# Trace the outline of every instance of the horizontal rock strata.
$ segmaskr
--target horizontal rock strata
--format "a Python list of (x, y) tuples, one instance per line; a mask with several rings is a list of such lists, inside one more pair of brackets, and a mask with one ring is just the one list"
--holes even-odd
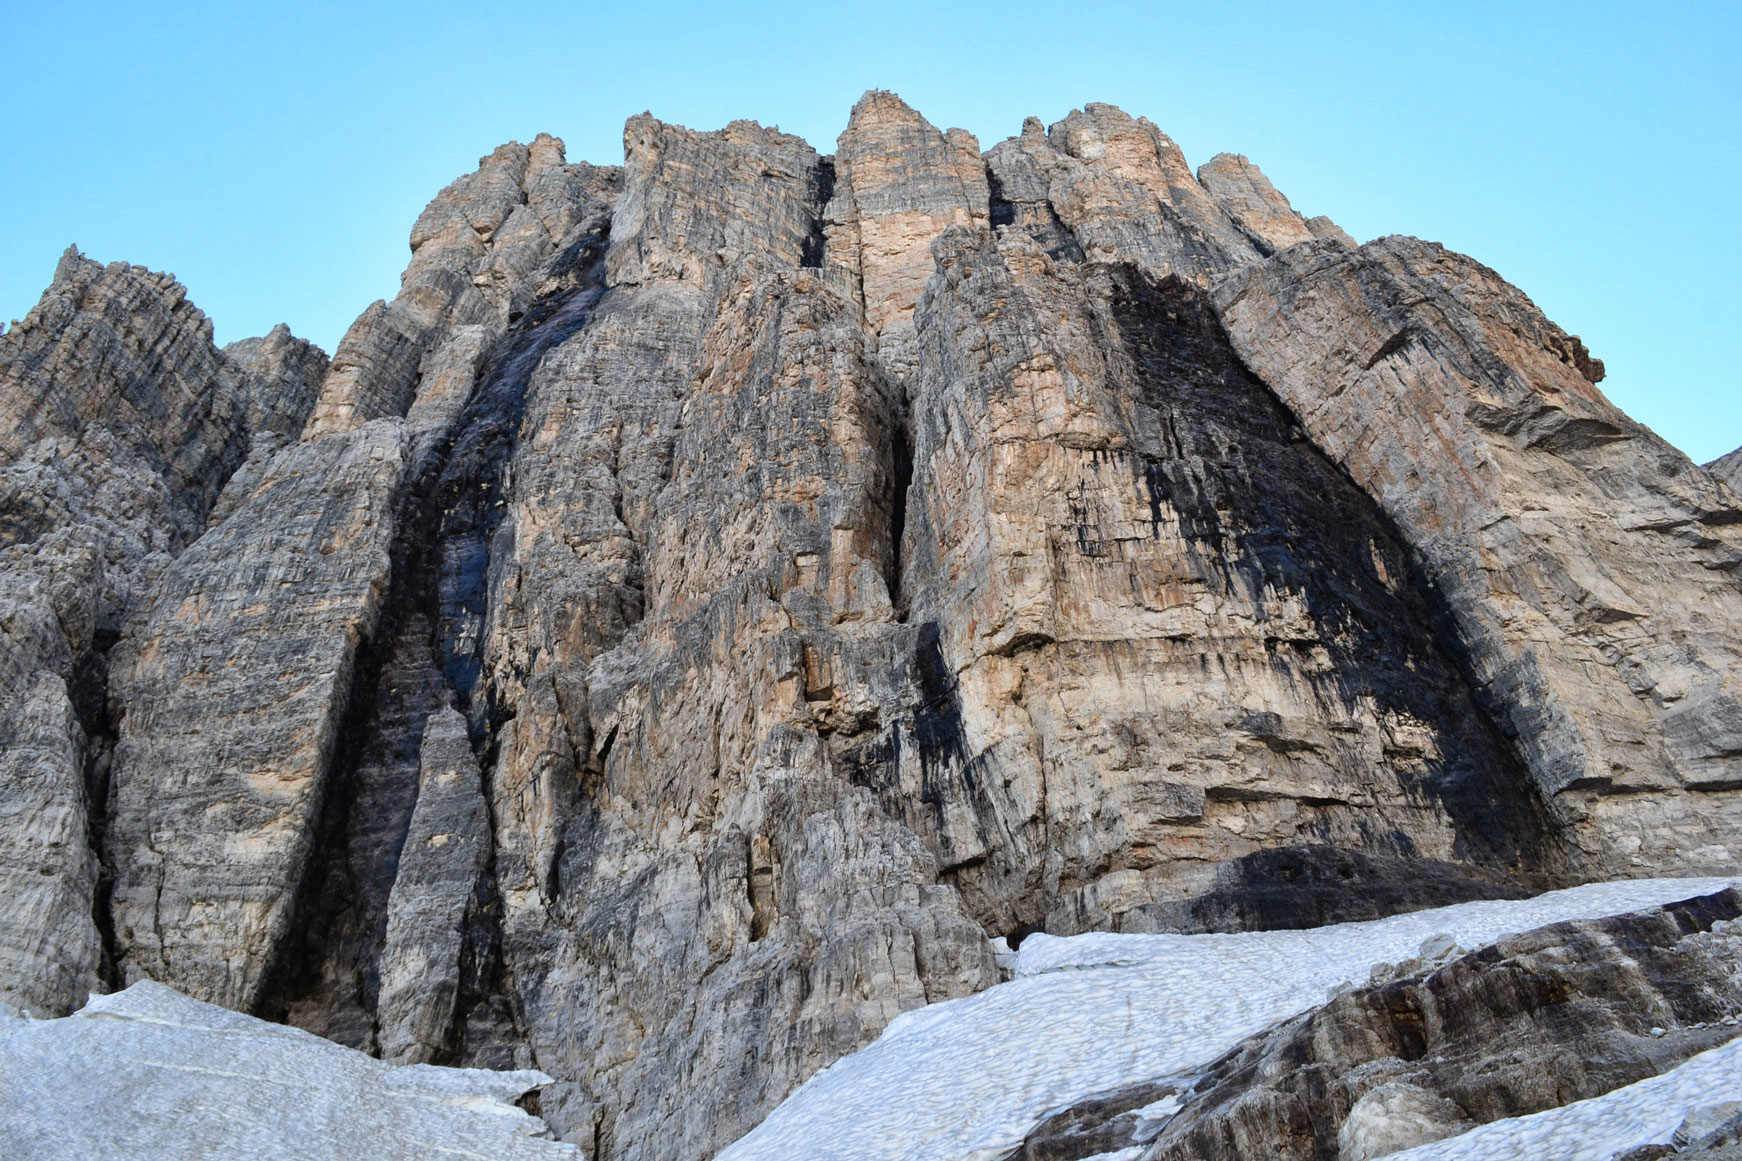
[(707, 1157), (748, 1131), (808, 1076), (872, 1041), (899, 1013), (997, 982), (994, 936), (1296, 927), (1531, 891), (1567, 879), (1733, 869), (1742, 834), (1742, 543), (1728, 460), (1701, 471), (1601, 397), (1601, 364), (1492, 271), (1426, 242), (1391, 237), (1359, 246), (1327, 219), (1303, 217), (1247, 158), (1224, 153), (1195, 171), (1156, 125), (1097, 103), (990, 147), (877, 91), (856, 105), (832, 155), (752, 121), (708, 133), (632, 117), (621, 168), (571, 163), (554, 137), (501, 146), (438, 195), (413, 225), (400, 293), (366, 308), (329, 359), (282, 328), (223, 349), (172, 278), (68, 255), (38, 310), (0, 341), (0, 883), (17, 903), (0, 918), (0, 1000), (53, 1015), (93, 990), (148, 979), (396, 1060), (544, 1069), (543, 1113), (597, 1161)]
[(311, 402), (306, 383), (325, 370), (325, 355), (284, 331), (224, 353), (213, 346), (211, 325), (172, 277), (117, 263), (104, 267), (69, 248), (39, 306), (0, 339), (0, 723), (0, 887), (13, 902), (0, 919), (0, 999), (45, 1015), (65, 1014), (100, 987), (109, 969), (101, 929), (107, 926), (107, 875), (93, 849), (104, 828), (114, 727), (107, 695), (111, 648), (174, 557), (199, 538), (226, 482), (251, 450), (299, 428)]

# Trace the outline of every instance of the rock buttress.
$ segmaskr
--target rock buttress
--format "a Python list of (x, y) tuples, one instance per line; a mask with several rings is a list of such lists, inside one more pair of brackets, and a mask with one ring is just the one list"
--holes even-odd
[(1742, 619), (1738, 498), (1649, 431), (1620, 413), (1596, 388), (1602, 366), (1492, 270), (1428, 242), (1390, 237), (1354, 250), (1328, 242), (1295, 247), (1219, 285), (1215, 299), (1237, 350), (1290, 407), (1308, 433), (1395, 521), (1448, 607), (1484, 703), (1512, 736), (1580, 871), (1644, 873), (1734, 867), (1742, 805), (1742, 652), (1734, 628)]
[(308, 402), (289, 366), (319, 374), (325, 355), (287, 333), (274, 332), (277, 359), (254, 362), (215, 349), (211, 325), (172, 277), (117, 263), (105, 267), (68, 249), (39, 305), (0, 341), (0, 715), (0, 885), (12, 902), (0, 924), (0, 997), (42, 1015), (65, 1014), (108, 979), (106, 871), (95, 854), (106, 825), (114, 725), (108, 702), (109, 654), (126, 620), (173, 558), (200, 535), (221, 489), (255, 442), (268, 440), (272, 414), (300, 425)]
[(508, 708), (493, 779), (504, 922), (503, 953), (535, 1055), (564, 1077), (542, 1099), (551, 1121), (604, 1156), (706, 1155), (747, 1130), (809, 1074), (873, 1038), (899, 1011), (976, 988), (995, 977), (981, 930), (965, 918), (918, 837), (881, 813), (834, 759), (833, 739), (904, 708), (902, 665), (912, 634), (894, 623), (886, 580), (894, 477), (884, 455), (894, 414), (889, 387), (871, 366), (851, 279), (807, 266), (829, 183), (821, 160), (795, 139), (745, 124), (703, 135), (638, 118), (630, 123), (626, 191), (607, 263), (611, 284), (590, 323), (539, 369), (519, 447), (501, 569), (492, 576), (489, 674), (495, 696)]

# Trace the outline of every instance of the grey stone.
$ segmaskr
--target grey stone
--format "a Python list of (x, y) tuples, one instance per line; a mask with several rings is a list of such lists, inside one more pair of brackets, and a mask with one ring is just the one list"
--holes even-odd
[(1318, 219), (1321, 225), (1311, 225), (1295, 211), (1258, 168), (1242, 155), (1220, 154), (1198, 168), (1198, 180), (1216, 199), (1219, 205), (1262, 253), (1268, 254), (1317, 237), (1342, 233), (1327, 219)]
[(1706, 469), (1738, 490), (1742, 492), (1742, 447), (1705, 465)]
[(385, 943), (380, 959), (381, 985), (377, 1014), (382, 1059), (404, 1062), (433, 1061), (451, 1052), (466, 922), (490, 853), (490, 827), (478, 764), (472, 752), (464, 718), (456, 711), (444, 708), (428, 721), (423, 730), (421, 771), (416, 804), (399, 858), (389, 903)]
[(324, 367), (324, 355), (282, 331), (270, 338), (273, 354), (221, 353), (211, 343), (211, 325), (172, 277), (117, 263), (104, 268), (69, 248), (39, 306), (0, 339), (0, 722), (0, 888), (13, 903), (0, 916), (0, 994), (41, 1015), (65, 1014), (101, 985), (105, 966), (95, 910), (100, 869), (90, 839), (102, 829), (113, 735), (106, 690), (110, 646), (165, 566), (204, 530), (214, 502), (253, 442), (273, 439), (274, 417), (293, 417), (307, 397), (307, 376)]
[(1371, 1159), (1497, 1121), (1594, 1097), (1661, 1073), (1735, 1036), (1715, 1019), (1742, 1003), (1742, 975), (1733, 941), (1708, 933), (1714, 921), (1733, 919), (1742, 904), (1742, 891), (1733, 890), (1604, 920), (1561, 923), (1513, 936), (1426, 975), (1351, 991), (1247, 1041), (1197, 1080), (1180, 1112), (1144, 1155), (1146, 1161), (1228, 1161), (1240, 1157)]
[(1704, 1106), (1689, 1113), (1672, 1137), (1672, 1143), (1682, 1148), (1693, 1147), (1706, 1148), (1730, 1142), (1722, 1138), (1742, 1139), (1742, 1101), (1732, 1100)]

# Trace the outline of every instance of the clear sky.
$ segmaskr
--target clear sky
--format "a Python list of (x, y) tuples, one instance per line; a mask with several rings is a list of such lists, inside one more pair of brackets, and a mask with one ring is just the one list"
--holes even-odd
[(620, 162), (622, 121), (638, 111), (706, 130), (741, 116), (779, 125), (829, 152), (854, 100), (869, 87), (893, 88), (941, 127), (964, 126), (989, 147), (1034, 114), (1049, 122), (1094, 99), (1155, 120), (1197, 165), (1221, 150), (1250, 155), (1305, 214), (1328, 214), (1360, 239), (1403, 232), (1442, 242), (1499, 270), (1608, 363), (1610, 397), (1702, 462), (1742, 444), (1742, 329), (1736, 319), (1742, 276), (1742, 3), (1332, 3), (827, 3), (375, 3), (62, 3), (11, 4), (0, 27), (0, 320), (23, 315), (49, 281), (57, 255), (71, 241), (101, 261), (125, 260), (176, 273), (226, 343), (283, 322), (330, 350), (363, 306), (396, 291), (411, 224), (426, 200), (500, 142), (550, 131), (565, 139), (571, 161)]

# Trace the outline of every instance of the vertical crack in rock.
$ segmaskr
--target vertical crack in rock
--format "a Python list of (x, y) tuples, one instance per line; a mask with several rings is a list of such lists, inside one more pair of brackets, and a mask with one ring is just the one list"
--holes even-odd
[(487, 365), (480, 388), (458, 421), (458, 433), (446, 455), (431, 499), (440, 515), (434, 538), (437, 576), (432, 607), (438, 610), (440, 664), (448, 687), (456, 694), (476, 742), (493, 736), (501, 709), (475, 697), (482, 668), (493, 544), (503, 524), (510, 486), (510, 464), (525, 409), (528, 384), (543, 356), (585, 326), (603, 291), (596, 267), (603, 253), (603, 236), (593, 236), (586, 247), (568, 258), (582, 274), (582, 285), (562, 296), (540, 301), (520, 321), (517, 332), (503, 342), (500, 356)]
[[(355, 688), (299, 912), (303, 938), (288, 953), (263, 1008), (271, 1015), (355, 1047), (374, 1049), (383, 951), (401, 850), (416, 807), (425, 720), (450, 703), (466, 716), (471, 745), (484, 757), (486, 785), (502, 711), (480, 685), (492, 553), (509, 497), (509, 468), (532, 374), (546, 354), (584, 327), (602, 291), (599, 276), (605, 238), (602, 228), (569, 248), (548, 273), (563, 288), (532, 303), (484, 361), (470, 397), (442, 436), (430, 445), (407, 487), (392, 552), (391, 579), (375, 641), (360, 651)], [(487, 858), (474, 901), (466, 910), (466, 937), (456, 949), (456, 1026), (500, 993), (499, 912)], [(446, 1061), (473, 1047), (436, 1037), (426, 1029), (411, 1041), (400, 1031), (392, 1051)], [(505, 1012), (493, 1012), (499, 1034)]]
[(889, 500), (888, 557), (885, 579), (891, 602), (899, 619), (905, 620), (907, 607), (902, 585), (903, 544), (907, 531), (908, 494), (913, 482), (913, 450), (909, 410), (905, 390), (895, 389), (900, 397), (899, 414), (893, 418), (887, 437), (890, 486)]
[(812, 172), (810, 201), (819, 209), (813, 227), (801, 250), (799, 265), (804, 268), (823, 268), (825, 261), (827, 244), (825, 215), (821, 211), (833, 197), (836, 183), (836, 172), (832, 158), (824, 158), (819, 160)]
[(101, 942), (101, 960), (97, 970), (103, 986), (111, 990), (119, 986), (114, 926), (110, 908), (114, 879), (113, 863), (104, 856), (111, 786), (111, 769), (117, 732), (109, 710), (109, 655), (120, 634), (112, 629), (95, 630), (90, 647), (74, 666), (68, 685), (70, 698), (85, 738), (83, 778), (89, 848), (97, 856), (97, 878), (92, 900), (92, 919)]
[(209, 321), (171, 276), (119, 263), (103, 266), (68, 248), (38, 306), (0, 341), (0, 643), (0, 889), (11, 900), (0, 926), (0, 998), (46, 1015), (69, 1011), (93, 988), (114, 983), (118, 946), (108, 913), (115, 862), (98, 854), (109, 830), (109, 784), (119, 716), (111, 712), (110, 672), (122, 630), (175, 558), (196, 541), (246, 454), (273, 439), (282, 416), (300, 424), (310, 381), (325, 372), (326, 356), (280, 327), (270, 336), (217, 350)]
[(987, 933), (1271, 929), (1523, 892), (1572, 865), (1643, 873), (1732, 863), (1738, 806), (1738, 496), (1627, 421), (1593, 390), (1601, 365), (1483, 267), (1409, 239), (1354, 245), (1326, 219), (1303, 219), (1248, 160), (1224, 154), (1194, 172), (1158, 126), (1097, 104), (993, 146), (931, 124), (890, 92), (860, 100), (832, 156), (748, 120), (708, 134), (632, 117), (621, 170), (567, 164), (555, 138), (502, 145), (419, 215), (401, 293), (360, 316), (331, 362), (282, 330), (214, 352), (207, 324), (168, 278), (68, 257), (32, 320), (0, 342), (0, 821), (0, 1000), (63, 1012), (90, 986), (151, 979), (396, 1058), (549, 1069), (539, 1107), (598, 1161), (709, 1156), (759, 1122), (786, 1094), (913, 1008), (980, 989), (998, 977)]
[[(803, 142), (746, 122), (700, 134), (636, 117), (626, 130), (626, 182), (608, 261), (611, 285), (591, 328), (541, 369), (516, 465), (514, 566), (494, 581), (493, 624), (517, 628), (489, 638), (496, 686), (515, 695), (493, 779), (506, 956), (537, 1062), (564, 1079), (540, 1095), (550, 1123), (609, 1157), (709, 1154), (742, 1133), (816, 1069), (874, 1037), (905, 1006), (965, 993), (995, 976), (982, 932), (966, 919), (917, 836), (886, 817), (835, 763), (838, 740), (866, 738), (907, 707), (914, 632), (892, 621), (895, 429), (902, 408), (863, 325), (858, 239), (845, 166), (827, 204), (811, 175), (822, 162)], [(809, 268), (819, 219), (826, 233), (820, 268)]]

